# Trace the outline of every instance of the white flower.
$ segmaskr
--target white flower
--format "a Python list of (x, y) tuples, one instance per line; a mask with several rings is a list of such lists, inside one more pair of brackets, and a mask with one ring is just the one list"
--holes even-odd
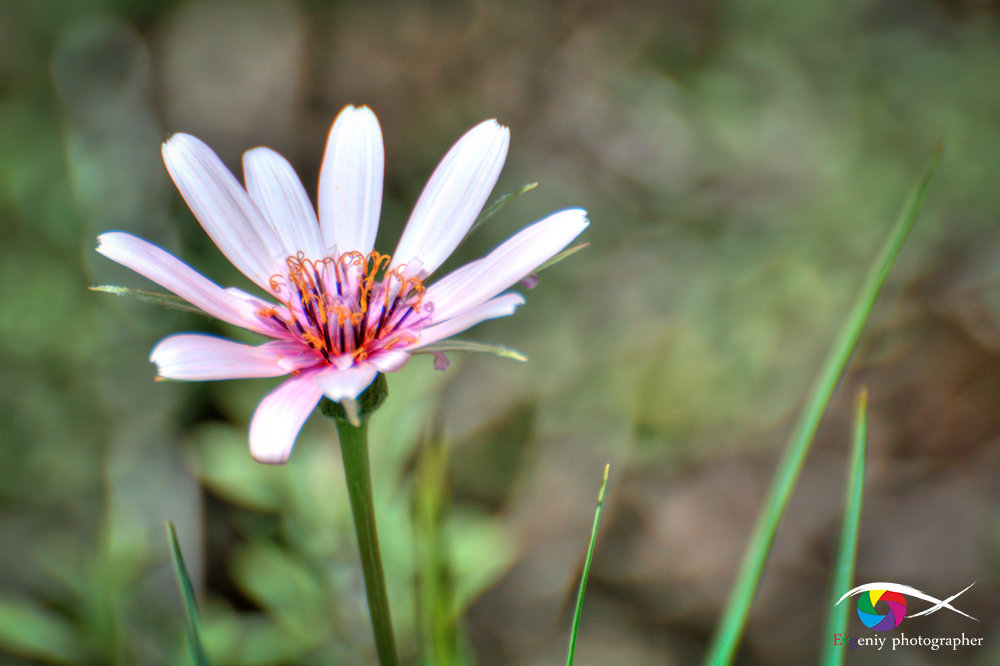
[(286, 462), (302, 424), (323, 396), (341, 402), (356, 399), (380, 373), (399, 370), (414, 352), (491, 318), (510, 315), (524, 300), (518, 293), (502, 293), (560, 251), (589, 225), (583, 209), (560, 211), (526, 228), (485, 256), (425, 287), (424, 280), (445, 261), (469, 231), (495, 185), (509, 145), (509, 131), (491, 119), (471, 128), (445, 155), (420, 196), (392, 257), (373, 250), (379, 220), (383, 178), (383, 145), (378, 121), (367, 107), (348, 107), (339, 114), (329, 134), (319, 180), (317, 215), (290, 163), (269, 148), (254, 148), (243, 155), (245, 189), (210, 148), (192, 135), (176, 134), (163, 145), (163, 158), (171, 177), (201, 225), (229, 261), (275, 300), (271, 303), (234, 288), (223, 289), (166, 251), (125, 232), (101, 234), (97, 251), (166, 288), (212, 316), (273, 339), (256, 347), (204, 334), (177, 334), (162, 340), (149, 355), (163, 379), (212, 380), (291, 375), (261, 401), (253, 417), (249, 435), (251, 455), (266, 463)]

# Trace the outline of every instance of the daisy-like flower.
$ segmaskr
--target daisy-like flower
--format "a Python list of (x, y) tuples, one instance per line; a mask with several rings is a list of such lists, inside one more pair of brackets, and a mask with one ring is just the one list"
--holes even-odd
[(392, 256), (373, 250), (380, 215), (384, 159), (381, 132), (375, 115), (366, 107), (347, 107), (339, 114), (330, 131), (319, 179), (317, 216), (302, 185), (287, 160), (263, 146), (243, 154), (245, 189), (206, 144), (188, 134), (174, 134), (161, 149), (169, 174), (200, 224), (230, 262), (273, 298), (272, 303), (235, 288), (222, 288), (161, 248), (122, 231), (101, 234), (97, 251), (178, 295), (207, 314), (273, 339), (257, 347), (203, 334), (177, 334), (162, 340), (149, 354), (161, 378), (198, 381), (291, 375), (259, 403), (251, 422), (249, 434), (251, 456), (263, 463), (285, 463), (302, 425), (323, 396), (350, 405), (379, 374), (400, 369), (414, 353), (488, 319), (511, 315), (524, 299), (517, 293), (502, 293), (567, 246), (589, 224), (582, 209), (561, 210), (521, 231), (483, 258), (463, 266), (430, 285), (424, 283), (466, 236), (498, 179), (509, 145), (509, 130), (490, 119), (470, 129), (445, 155), (421, 194)]

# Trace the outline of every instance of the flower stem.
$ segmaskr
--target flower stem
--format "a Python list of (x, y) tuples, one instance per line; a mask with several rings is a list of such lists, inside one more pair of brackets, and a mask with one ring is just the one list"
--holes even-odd
[(358, 543), (369, 609), (380, 666), (396, 665), (399, 661), (396, 650), (376, 527), (369, 462), (367, 439), (368, 418), (364, 418), (357, 428), (345, 420), (336, 420), (347, 485)]
[(396, 666), (399, 662), (391, 619), (376, 527), (367, 438), (369, 416), (383, 401), (387, 392), (384, 376), (379, 375), (373, 385), (360, 397), (351, 414), (347, 413), (340, 404), (324, 400), (321, 405), (323, 413), (332, 418), (337, 426), (343, 463), (358, 544), (369, 610), (379, 662), (380, 666)]

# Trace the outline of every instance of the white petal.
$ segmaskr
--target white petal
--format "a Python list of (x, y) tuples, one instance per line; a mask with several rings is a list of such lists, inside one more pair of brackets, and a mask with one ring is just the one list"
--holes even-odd
[(245, 190), (213, 151), (199, 139), (185, 134), (176, 134), (162, 145), (163, 158), (171, 177), (200, 224), (230, 262), (257, 284), (270, 292), (268, 281), (271, 276), (283, 270), (283, 251), (281, 243)]
[(124, 265), (181, 297), (211, 316), (264, 335), (274, 335), (274, 329), (262, 323), (255, 313), (266, 303), (241, 292), (226, 290), (209, 280), (176, 257), (145, 240), (123, 232), (111, 232), (99, 235), (97, 251), (112, 260)]
[(314, 380), (315, 372), (305, 371), (282, 383), (262, 400), (255, 411), (249, 430), (250, 455), (259, 462), (271, 464), (281, 464), (287, 461), (300, 429), (322, 396), (322, 392)]
[(375, 115), (366, 107), (348, 106), (339, 114), (330, 131), (319, 178), (318, 200), (319, 218), (327, 255), (336, 247), (340, 252), (357, 251), (367, 254), (374, 246), (380, 214), (383, 187), (384, 153), (381, 131)]
[(468, 232), (484, 205), (498, 178), (506, 157), (509, 144), (509, 130), (493, 120), (488, 120), (472, 128), (452, 147), (431, 176), (416, 204), (393, 256), (393, 266), (405, 264), (416, 258), (422, 262), (424, 276), (428, 275), (443, 263)]
[(382, 373), (398, 371), (409, 361), (410, 354), (404, 351), (398, 350), (391, 350), (383, 352), (377, 353), (366, 359), (366, 363), (376, 367)]
[(523, 278), (560, 251), (582, 232), (589, 224), (584, 210), (570, 209), (553, 214), (523, 230), (502, 244), (485, 257), (456, 270), (428, 288), (424, 301), (433, 303), (432, 322), (439, 322), (486, 301)]
[(195, 381), (282, 376), (297, 368), (316, 364), (319, 359), (314, 354), (311, 358), (301, 354), (303, 345), (290, 342), (279, 342), (256, 346), (248, 345), (213, 336), (196, 334), (181, 334), (167, 337), (153, 348), (149, 360), (157, 365), (160, 377), (169, 379)]
[(379, 372), (373, 365), (364, 365), (356, 365), (342, 370), (331, 367), (316, 375), (314, 381), (324, 395), (332, 401), (339, 402), (344, 400), (357, 398), (371, 383)]
[(525, 303), (521, 294), (507, 293), (470, 309), (442, 323), (430, 326), (420, 331), (420, 338), (417, 344), (409, 348), (412, 351), (419, 351), (420, 347), (439, 341), (457, 334), (485, 320), (512, 315), (517, 307)]
[(281, 155), (267, 148), (261, 147), (246, 152), (243, 157), (244, 174), (248, 193), (281, 243), (284, 255), (292, 256), (302, 251), (307, 258), (318, 259), (326, 255), (314, 209), (302, 184), (289, 163)]

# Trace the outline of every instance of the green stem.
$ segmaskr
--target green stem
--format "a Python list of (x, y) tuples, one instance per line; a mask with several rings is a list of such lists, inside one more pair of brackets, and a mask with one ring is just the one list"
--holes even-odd
[(396, 666), (399, 662), (396, 649), (376, 528), (367, 439), (368, 417), (363, 417), (358, 427), (343, 419), (335, 419), (338, 431), (347, 485), (358, 543), (370, 615), (380, 666)]

